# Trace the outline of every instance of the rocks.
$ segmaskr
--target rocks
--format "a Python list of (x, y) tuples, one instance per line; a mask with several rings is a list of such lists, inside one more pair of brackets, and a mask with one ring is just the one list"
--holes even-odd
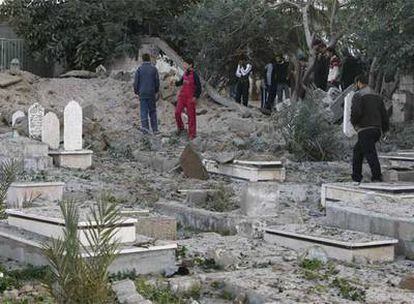
[(216, 266), (217, 266), (222, 269), (227, 270), (236, 268), (240, 261), (240, 257), (235, 254), (234, 253), (222, 248), (218, 248), (210, 251), (207, 254), (208, 258), (214, 260)]
[(0, 73), (0, 88), (3, 88), (1, 89), (7, 88), (22, 81), (22, 78), (17, 76), (10, 75), (5, 73)]
[(15, 301), (13, 300), (18, 300), (19, 296), (19, 291), (16, 289), (11, 289), (13, 290), (8, 290), (4, 291), (3, 296), (6, 300), (10, 300)]
[(202, 162), (200, 155), (196, 152), (191, 144), (188, 144), (184, 150), (180, 158), (180, 164), (185, 176), (189, 178), (199, 179), (200, 180), (204, 180), (208, 179), (208, 174)]
[(312, 246), (306, 251), (303, 257), (308, 260), (314, 260), (319, 261), (323, 264), (326, 264), (329, 260), (327, 253), (320, 247), (318, 246)]
[(198, 278), (192, 277), (182, 277), (180, 278), (173, 278), (169, 280), (169, 286), (171, 290), (174, 294), (181, 295), (186, 295), (191, 294), (201, 289), (201, 282)]
[(409, 290), (414, 291), (414, 273), (412, 273), (404, 277), (401, 281), (399, 285), (400, 288)]
[(112, 283), (112, 289), (114, 292), (120, 304), (151, 304), (152, 302), (144, 298), (136, 291), (136, 287), (133, 281), (128, 279), (120, 281), (119, 281)]
[(108, 76), (108, 74), (107, 70), (103, 65), (99, 65), (96, 69), (95, 72), (96, 76), (102, 78), (104, 78)]
[(93, 104), (86, 105), (88, 106), (83, 107), (83, 115), (84, 117), (89, 119), (93, 121), (97, 121), (98, 119), (97, 111), (98, 111), (97, 107)]
[(61, 75), (60, 74), (60, 78), (79, 78), (86, 79), (95, 78), (97, 77), (96, 73), (84, 70), (73, 70)]

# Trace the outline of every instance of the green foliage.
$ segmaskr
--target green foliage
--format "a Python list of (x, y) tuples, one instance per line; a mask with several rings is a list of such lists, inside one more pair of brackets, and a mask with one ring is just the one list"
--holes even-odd
[(315, 260), (303, 259), (305, 260), (301, 261), (300, 266), (301, 267), (308, 270), (315, 271), (319, 270), (323, 267), (323, 263), (319, 260)]
[(217, 187), (213, 193), (208, 195), (206, 203), (201, 204), (197, 206), (211, 211), (218, 212), (228, 212), (234, 210), (238, 208), (237, 204), (234, 201), (232, 197), (234, 194), (232, 190), (227, 187), (221, 182)]
[(50, 269), (47, 267), (38, 267), (30, 265), (24, 268), (9, 271), (5, 269), (1, 264), (0, 267), (0, 272), (3, 276), (0, 276), (0, 294), (6, 290), (16, 288), (20, 288), (24, 282), (29, 281), (46, 281), (49, 277), (50, 273)]
[(281, 112), (275, 113), (272, 117), (273, 123), (276, 129), (280, 130), (286, 145), (289, 152), (295, 155), (297, 159), (301, 160), (320, 161), (325, 161), (335, 159), (341, 146), (335, 133), (335, 129), (326, 119), (323, 113), (316, 103), (305, 99), (305, 101), (292, 104), (290, 107), (285, 107)]
[(94, 227), (86, 236), (87, 241), (87, 245), (82, 244), (78, 238), (78, 228), (79, 216), (77, 204), (73, 201), (61, 203), (61, 209), (65, 222), (64, 238), (53, 240), (48, 244), (45, 245), (44, 252), (51, 265), (52, 271), (52, 280), (49, 286), (52, 294), (59, 303), (80, 303), (84, 304), (101, 303), (109, 303), (112, 298), (112, 294), (108, 284), (109, 280), (108, 273), (108, 268), (115, 258), (120, 244), (113, 239), (117, 231), (116, 223), (120, 221), (120, 213), (117, 205), (110, 202), (103, 196), (95, 206), (90, 207), (90, 215), (87, 222), (89, 226)]
[(120, 55), (127, 55), (136, 56), (140, 38), (141, 34), (152, 34), (157, 33), (163, 29), (169, 21), (195, 1), (191, 0), (180, 1), (176, 0), (155, 0), (151, 1), (141, 0), (73, 0), (69, 1), (53, 0), (5, 0), (2, 6), (2, 15), (7, 18), (19, 35), (23, 38), (35, 57), (50, 61), (59, 61), (67, 64), (67, 68), (86, 69), (92, 69), (110, 59)]
[(181, 53), (189, 57), (196, 58), (200, 68), (207, 78), (220, 75), (216, 80), (221, 77), (232, 80), (240, 54), (247, 54), (253, 61), (254, 66), (259, 70), (268, 62), (275, 52), (282, 52), (295, 51), (301, 40), (301, 28), (293, 27), (300, 17), (297, 11), (291, 9), (279, 10), (271, 9), (266, 1), (246, 0), (232, 0), (228, 1), (216, 0), (204, 0), (189, 9), (182, 15), (178, 17), (166, 35), (169, 41), (179, 49)]
[(172, 293), (168, 287), (161, 287), (155, 286), (149, 283), (145, 279), (141, 278), (136, 281), (137, 292), (147, 299), (151, 300), (156, 304), (185, 304), (187, 300), (181, 299)]
[(392, 1), (384, 0), (349, 0), (343, 8), (342, 21), (340, 22), (344, 23), (348, 20), (344, 39), (356, 49), (358, 49), (372, 59), (377, 56), (379, 65), (384, 72), (393, 72), (398, 68), (405, 72), (410, 72), (414, 67), (414, 1), (410, 0), (396, 0)]
[(350, 300), (355, 301), (365, 302), (366, 295), (366, 291), (363, 289), (354, 285), (354, 284), (344, 278), (336, 277), (331, 284), (331, 287), (338, 288), (339, 290), (340, 295), (342, 298)]
[(19, 171), (18, 163), (12, 160), (10, 161), (3, 161), (0, 165), (0, 219), (4, 218), (5, 216), (5, 200), (7, 195), (7, 191), (11, 184), (15, 181)]

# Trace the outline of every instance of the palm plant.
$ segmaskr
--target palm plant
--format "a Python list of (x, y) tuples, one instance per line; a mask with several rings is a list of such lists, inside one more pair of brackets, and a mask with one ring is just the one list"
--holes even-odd
[(60, 206), (65, 223), (64, 234), (62, 238), (52, 240), (44, 246), (44, 252), (49, 261), (52, 271), (52, 278), (48, 284), (51, 292), (58, 303), (72, 304), (96, 304), (113, 302), (111, 291), (109, 287), (108, 271), (109, 267), (116, 257), (119, 246), (119, 242), (114, 238), (118, 230), (117, 225), (121, 219), (119, 209), (114, 203), (109, 202), (105, 195), (96, 204), (90, 207), (90, 214), (87, 220), (89, 230), (86, 234), (86, 245), (81, 243), (78, 236), (79, 212), (77, 203), (73, 201), (62, 202)]
[(7, 161), (3, 161), (0, 165), (0, 219), (4, 218), (5, 216), (5, 211), (6, 207), (5, 205), (5, 201), (7, 194), (8, 189), (10, 186), (16, 179), (17, 174), (18, 170), (18, 164), (16, 161), (12, 160), (5, 160)]

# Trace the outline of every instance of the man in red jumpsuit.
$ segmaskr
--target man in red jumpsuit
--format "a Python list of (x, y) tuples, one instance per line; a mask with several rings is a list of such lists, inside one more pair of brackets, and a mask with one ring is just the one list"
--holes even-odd
[(196, 100), (200, 97), (201, 93), (201, 86), (200, 79), (198, 75), (194, 69), (194, 62), (190, 59), (184, 66), (185, 71), (183, 76), (180, 80), (176, 82), (176, 86), (182, 86), (179, 94), (178, 101), (175, 112), (175, 117), (178, 130), (179, 133), (183, 132), (185, 128), (182, 119), (182, 114), (185, 108), (187, 113), (188, 119), (188, 134), (190, 141), (196, 137)]

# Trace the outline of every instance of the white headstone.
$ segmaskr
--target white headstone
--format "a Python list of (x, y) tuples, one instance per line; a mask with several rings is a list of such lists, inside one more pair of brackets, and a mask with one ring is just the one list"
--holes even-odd
[(25, 117), (25, 113), (21, 111), (16, 111), (12, 116), (12, 127), (14, 126), (17, 120), (17, 119)]
[(83, 143), (82, 140), (82, 124), (83, 118), (82, 109), (80, 105), (76, 101), (72, 101), (65, 107), (64, 114), (64, 150), (70, 151), (77, 150), (82, 150)]
[(352, 101), (355, 94), (355, 93), (356, 92), (352, 91), (347, 95), (346, 95), (344, 103), (343, 126), (343, 131), (346, 136), (350, 138), (357, 134), (351, 122), (351, 117)]
[(35, 103), (29, 108), (28, 113), (28, 124), (29, 136), (36, 139), (41, 139), (42, 127), (42, 123), (45, 109), (39, 103)]
[(59, 120), (55, 113), (51, 112), (49, 112), (44, 116), (43, 120), (42, 129), (42, 142), (43, 142), (49, 145), (50, 149), (54, 149), (55, 150), (59, 148), (60, 140), (60, 125)]

